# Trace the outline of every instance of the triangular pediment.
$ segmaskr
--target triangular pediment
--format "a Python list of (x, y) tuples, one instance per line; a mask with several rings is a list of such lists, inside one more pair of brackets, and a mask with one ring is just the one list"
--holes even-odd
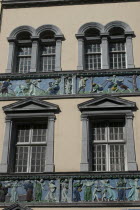
[(99, 97), (88, 101), (80, 104), (79, 103), (78, 108), (81, 110), (86, 110), (90, 109), (88, 110), (94, 109), (92, 110), (99, 109), (122, 109), (120, 108), (127, 109), (132, 109), (136, 107), (136, 106), (135, 102), (130, 101), (116, 97), (111, 96), (107, 95), (106, 95)]
[(33, 98), (27, 98), (29, 99), (22, 100), (15, 103), (9, 104), (11, 105), (5, 106), (3, 108), (4, 112), (10, 112), (27, 111), (57, 111), (59, 110), (59, 106), (48, 102)]

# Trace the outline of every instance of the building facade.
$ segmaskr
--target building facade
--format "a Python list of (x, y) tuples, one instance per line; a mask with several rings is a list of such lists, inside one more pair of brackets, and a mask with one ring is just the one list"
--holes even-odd
[(90, 208), (94, 207), (98, 209), (140, 209), (140, 155), (139, 151), (140, 145), (140, 131), (139, 127), (140, 121), (140, 62), (139, 55), (140, 33), (139, 25), (140, 19), (140, 1), (134, 1), (70, 0), (5, 0), (1, 1), (0, 42), (0, 129), (1, 136), (0, 141), (0, 209), (8, 209), (73, 208)]

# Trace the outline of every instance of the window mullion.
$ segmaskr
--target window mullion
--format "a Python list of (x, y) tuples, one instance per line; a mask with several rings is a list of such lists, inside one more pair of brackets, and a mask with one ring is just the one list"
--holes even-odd
[(106, 126), (106, 170), (109, 171), (110, 170), (109, 165), (109, 157), (110, 159), (109, 155), (110, 156), (109, 154), (110, 150), (109, 152), (109, 147), (108, 142), (109, 144), (108, 140), (109, 142), (109, 125), (108, 127), (109, 123), (107, 121)]
[(33, 131), (33, 127), (34, 126), (30, 125), (30, 129), (29, 138), (29, 143), (30, 145), (28, 149), (29, 150), (28, 155), (29, 153), (28, 166), (28, 172), (31, 172), (31, 160), (32, 152), (32, 148), (31, 143), (32, 145)]

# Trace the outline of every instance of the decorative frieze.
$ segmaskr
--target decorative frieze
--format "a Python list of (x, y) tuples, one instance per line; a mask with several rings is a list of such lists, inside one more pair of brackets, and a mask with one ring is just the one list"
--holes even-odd
[(13, 97), (19, 98), (24, 97), (35, 96), (46, 97), (54, 97), (56, 96), (61, 97), (70, 96), (74, 97), (75, 95), (79, 97), (84, 97), (90, 95), (115, 94), (132, 95), (136, 93), (139, 94), (140, 92), (140, 72), (126, 71), (128, 72), (119, 71), (115, 72), (111, 71), (109, 72), (98, 71), (94, 72), (85, 72), (81, 73), (77, 72), (52, 73), (38, 74), (23, 74), (25, 75), (17, 74), (11, 75), (9, 74), (1, 75), (0, 80), (0, 98), (4, 98), (8, 100)]
[(95, 203), (98, 205), (112, 203), (112, 204), (116, 202), (121, 204), (121, 206), (123, 201), (129, 206), (129, 202), (133, 202), (133, 206), (136, 203), (140, 205), (140, 174), (127, 174), (101, 175), (101, 173), (98, 175), (87, 175), (87, 174), (79, 176), (79, 175), (64, 175), (57, 176), (39, 175), (35, 175), (27, 177), (26, 175), (22, 176), (10, 176), (0, 177), (0, 201), (3, 205), (3, 202), (8, 204), (17, 202), (22, 203), (34, 204), (54, 204), (59, 203), (72, 204), (76, 203), (76, 205), (80, 204)]

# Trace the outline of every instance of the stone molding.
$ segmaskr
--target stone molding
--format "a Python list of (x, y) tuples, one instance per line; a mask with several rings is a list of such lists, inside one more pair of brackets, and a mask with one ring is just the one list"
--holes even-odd
[(55, 6), (68, 5), (91, 4), (95, 4), (104, 3), (102, 4), (109, 3), (116, 3), (120, 2), (118, 3), (129, 2), (137, 2), (140, 0), (116, 0), (118, 1), (114, 0), (85, 0), (87, 1), (83, 0), (82, 1), (80, 0), (73, 0), (75, 1), (69, 0), (42, 0), (44, 1), (40, 0), (23, 0), (25, 1), (21, 0), (3, 0), (2, 3), (3, 8), (8, 8), (25, 7), (36, 7), (47, 6), (45, 5), (50, 6)]

